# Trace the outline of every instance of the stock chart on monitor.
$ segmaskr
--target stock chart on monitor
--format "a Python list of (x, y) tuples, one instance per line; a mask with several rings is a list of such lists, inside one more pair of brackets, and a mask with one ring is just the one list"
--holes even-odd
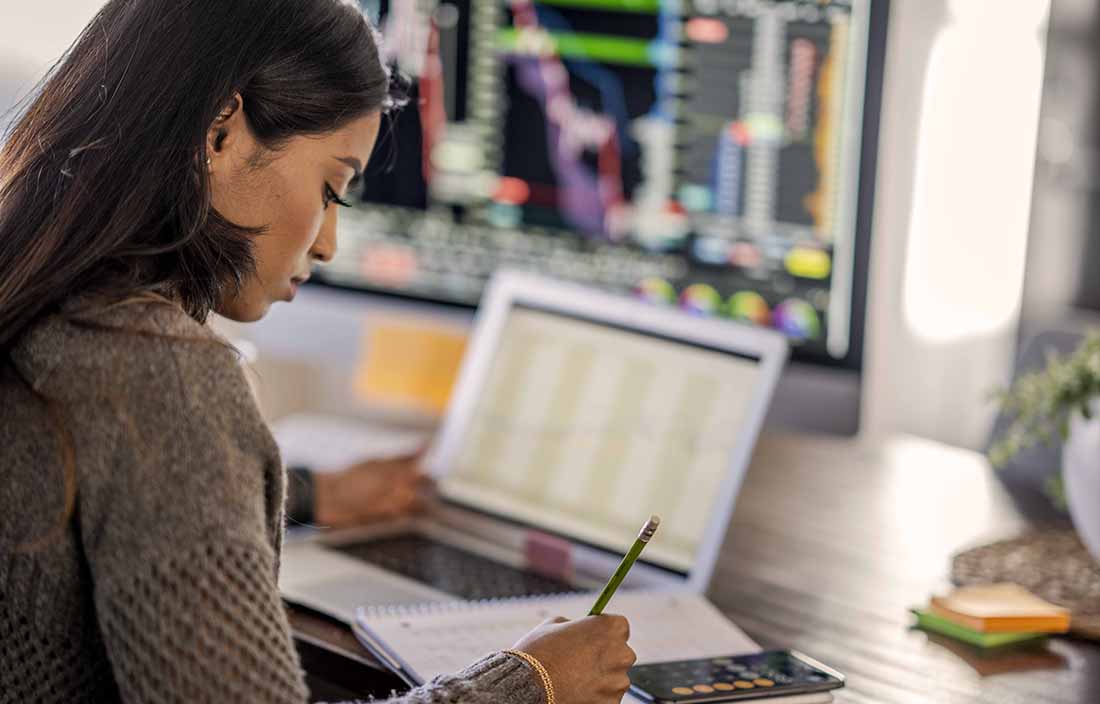
[(328, 283), (443, 302), (475, 305), (492, 271), (502, 267), (533, 270), (683, 309), (693, 314), (745, 321), (782, 330), (803, 356), (829, 361), (851, 358), (857, 258), (857, 226), (871, 0), (392, 0), (362, 4), (383, 31), (385, 58), (411, 80), (411, 101), (404, 110), (387, 118), (353, 211), (341, 211), (340, 254), (317, 274)]

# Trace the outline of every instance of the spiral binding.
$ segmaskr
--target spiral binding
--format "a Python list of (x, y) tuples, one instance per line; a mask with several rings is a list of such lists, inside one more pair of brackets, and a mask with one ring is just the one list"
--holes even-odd
[(474, 600), (460, 600), (441, 602), (423, 602), (415, 604), (381, 605), (366, 606), (364, 610), (367, 616), (373, 618), (385, 618), (408, 617), (462, 613), (507, 606), (540, 604), (580, 595), (575, 592), (560, 592), (548, 594), (486, 598)]

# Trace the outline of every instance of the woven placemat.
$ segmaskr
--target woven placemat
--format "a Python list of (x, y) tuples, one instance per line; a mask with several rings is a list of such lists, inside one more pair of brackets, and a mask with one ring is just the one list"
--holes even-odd
[(953, 557), (952, 578), (955, 583), (962, 585), (1002, 582), (1016, 583), (1047, 600), (1071, 610), (1071, 631), (1074, 635), (1100, 641), (1100, 563), (1093, 559), (1072, 530), (1039, 532), (965, 551)]

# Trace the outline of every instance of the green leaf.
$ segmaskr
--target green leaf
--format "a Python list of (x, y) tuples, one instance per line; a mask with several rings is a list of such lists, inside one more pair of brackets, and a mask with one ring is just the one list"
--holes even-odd
[(1059, 471), (1048, 476), (1043, 486), (1043, 491), (1051, 501), (1054, 506), (1062, 511), (1066, 511), (1068, 507), (1066, 496), (1064, 478), (1061, 472)]
[(1041, 443), (1051, 443), (1055, 437), (1068, 438), (1070, 414), (1079, 411), (1087, 420), (1093, 417), (1091, 401), (1100, 397), (1100, 330), (1090, 330), (1075, 351), (1064, 358), (1050, 350), (1044, 350), (1045, 368), (1021, 375), (1010, 387), (995, 392), (992, 398), (1009, 422), (1001, 436), (995, 439), (988, 455), (995, 466), (1001, 466), (1022, 449)]

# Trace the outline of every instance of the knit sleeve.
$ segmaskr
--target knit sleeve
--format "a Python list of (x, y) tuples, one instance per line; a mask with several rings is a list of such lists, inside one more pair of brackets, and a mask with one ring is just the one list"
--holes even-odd
[[(285, 479), (278, 453), (234, 356), (218, 344), (100, 334), (79, 362), (87, 368), (54, 378), (57, 392), (66, 391), (78, 474), (75, 519), (93, 590), (95, 618), (123, 702), (259, 702), (303, 704), (307, 691), (277, 584)], [(539, 704), (542, 688), (523, 664), (500, 654), (393, 700), (394, 704), (467, 703)]]
[(496, 652), (454, 675), (441, 676), (397, 699), (389, 700), (393, 704), (487, 704), (501, 702), (512, 704), (542, 704), (545, 700), (545, 694), (536, 675), (527, 663), (512, 655)]
[(112, 385), (92, 385), (70, 404), (78, 475), (76, 520), (92, 583), (95, 615), (119, 693), (124, 702), (257, 701), (300, 704), (306, 700), (306, 688), (277, 588), (284, 480), (278, 450), (259, 413), (234, 354), (215, 340), (180, 341), (167, 336), (195, 333), (173, 329), (167, 321), (161, 337), (98, 333), (98, 350), (128, 363), (111, 368)]
[(231, 702), (260, 701), (278, 704), (300, 704), (307, 699), (305, 686), (273, 577), (273, 554), (260, 545), (220, 539), (192, 545), (167, 558), (143, 565), (127, 580), (117, 580), (96, 593), (96, 610), (119, 690), (124, 702)]
[[(196, 545), (165, 561), (146, 565), (129, 581), (97, 593), (97, 609), (120, 692), (126, 702), (256, 701), (301, 704), (307, 697), (282, 604), (270, 575), (273, 555), (258, 546), (219, 540)], [(430, 683), (389, 701), (393, 704), (484, 704), (503, 702), (518, 704), (541, 704), (545, 696), (529, 666), (513, 656), (496, 653), (455, 674), (438, 677)]]

